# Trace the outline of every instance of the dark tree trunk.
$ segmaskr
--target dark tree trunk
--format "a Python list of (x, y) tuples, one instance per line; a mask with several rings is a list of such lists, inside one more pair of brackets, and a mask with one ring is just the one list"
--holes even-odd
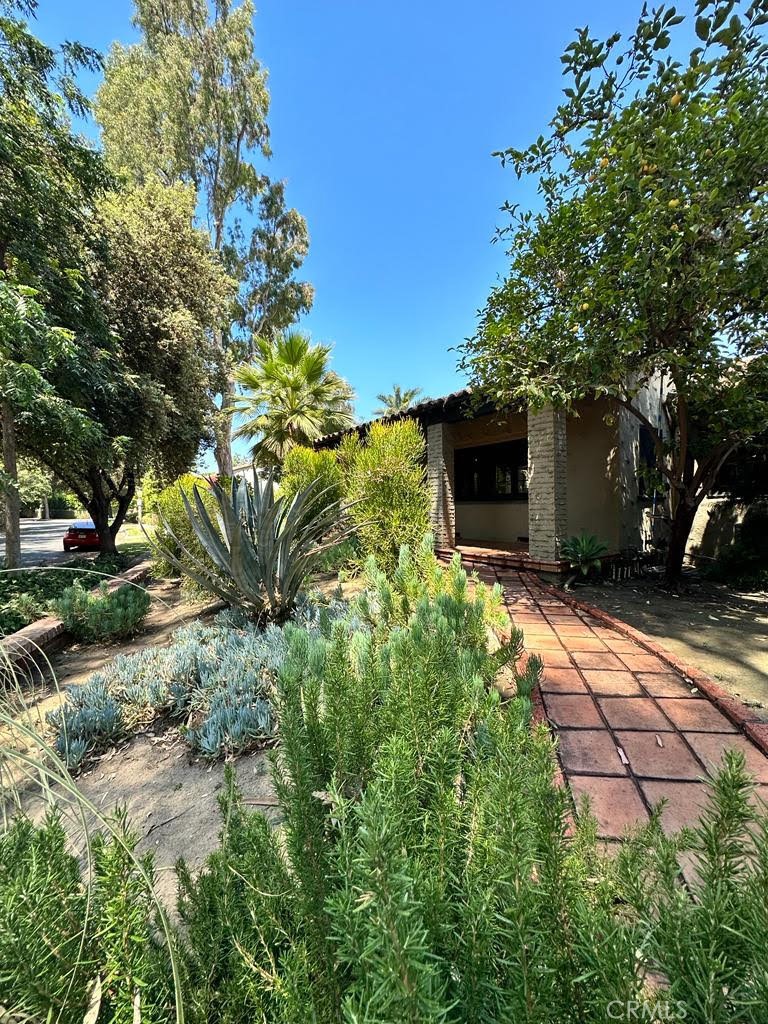
[(671, 522), (671, 530), (665, 565), (665, 574), (667, 582), (675, 584), (679, 581), (682, 571), (686, 547), (699, 503), (691, 506), (682, 498), (678, 504)]
[(232, 428), (233, 414), (226, 410), (230, 409), (235, 398), (235, 392), (233, 382), (229, 379), (222, 397), (222, 408), (214, 413), (215, 455), (219, 475), (231, 479), (234, 474), (232, 451)]
[(3, 400), (0, 409), (2, 423), (3, 467), (8, 483), (4, 489), (5, 535), (5, 568), (12, 569), (19, 568), (21, 555), (20, 532), (20, 501), (17, 483), (18, 478), (15, 421), (13, 406), (9, 400)]
[(110, 502), (100, 483), (99, 487), (95, 489), (87, 506), (88, 511), (99, 535), (100, 543), (99, 554), (113, 553), (117, 551), (115, 537), (110, 528), (109, 516), (110, 510)]

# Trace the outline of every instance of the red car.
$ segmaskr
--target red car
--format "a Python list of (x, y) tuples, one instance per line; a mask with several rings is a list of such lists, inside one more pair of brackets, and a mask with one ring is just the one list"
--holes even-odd
[(100, 547), (100, 540), (99, 535), (92, 520), (79, 520), (72, 523), (63, 539), (63, 545), (65, 552), (74, 548), (97, 549)]

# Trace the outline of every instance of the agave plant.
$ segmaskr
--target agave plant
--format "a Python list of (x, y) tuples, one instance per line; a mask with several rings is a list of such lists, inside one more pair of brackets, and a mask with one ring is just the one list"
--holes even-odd
[(283, 621), (291, 615), (304, 582), (318, 566), (324, 552), (336, 546), (355, 529), (354, 525), (340, 526), (347, 506), (338, 500), (318, 510), (318, 498), (325, 492), (321, 482), (314, 481), (291, 497), (275, 497), (274, 471), (262, 477), (255, 470), (252, 488), (241, 476), (225, 487), (213, 482), (210, 488), (217, 507), (216, 522), (210, 516), (197, 485), (193, 488), (191, 498), (182, 491), (182, 499), (193, 530), (210, 561), (204, 561), (189, 550), (174, 534), (168, 522), (161, 517), (162, 526), (179, 548), (179, 556), (166, 549), (160, 548), (162, 556), (206, 590), (257, 619)]
[(595, 535), (589, 535), (583, 532), (580, 536), (573, 536), (562, 543), (560, 550), (561, 556), (568, 560), (571, 568), (578, 571), (568, 579), (566, 586), (570, 586), (578, 576), (579, 572), (586, 578), (593, 569), (599, 572), (601, 568), (601, 558), (607, 551), (606, 545), (599, 541)]

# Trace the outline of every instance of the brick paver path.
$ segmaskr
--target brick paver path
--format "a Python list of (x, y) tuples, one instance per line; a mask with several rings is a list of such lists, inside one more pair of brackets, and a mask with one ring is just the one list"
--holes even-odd
[(483, 568), (480, 577), (503, 584), (507, 608), (514, 623), (524, 631), (526, 651), (540, 655), (544, 664), (541, 692), (546, 715), (559, 740), (559, 753), (563, 773), (576, 800), (587, 794), (603, 840), (618, 840), (629, 825), (648, 820), (648, 810), (664, 796), (668, 801), (661, 818), (665, 830), (673, 831), (696, 822), (707, 799), (707, 788), (701, 780), (715, 768), (727, 748), (743, 750), (748, 770), (759, 784), (758, 795), (768, 800), (768, 758), (722, 714), (717, 707), (664, 661), (596, 618), (574, 609), (537, 585), (534, 578), (511, 572), (497, 573)]

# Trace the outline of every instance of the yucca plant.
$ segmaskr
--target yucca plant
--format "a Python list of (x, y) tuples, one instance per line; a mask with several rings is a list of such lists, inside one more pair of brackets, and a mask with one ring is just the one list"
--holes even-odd
[(176, 537), (169, 523), (161, 518), (163, 527), (178, 546), (180, 555), (161, 548), (162, 555), (204, 589), (259, 620), (283, 621), (290, 617), (305, 580), (319, 566), (324, 553), (337, 545), (356, 528), (343, 525), (346, 508), (341, 501), (335, 501), (323, 508), (318, 501), (324, 490), (321, 481), (314, 481), (291, 497), (275, 496), (274, 472), (270, 471), (263, 478), (255, 471), (253, 487), (243, 478), (235, 478), (227, 488), (212, 482), (210, 490), (217, 508), (216, 523), (212, 518), (197, 486), (193, 487), (191, 497), (182, 492), (184, 505), (195, 534), (210, 560), (204, 562)]
[(571, 586), (579, 574), (586, 577), (593, 571), (601, 572), (601, 558), (607, 551), (606, 545), (599, 541), (595, 535), (589, 535), (583, 532), (578, 536), (573, 536), (564, 541), (560, 548), (560, 555), (569, 561), (571, 568), (578, 570), (567, 580), (566, 587)]

